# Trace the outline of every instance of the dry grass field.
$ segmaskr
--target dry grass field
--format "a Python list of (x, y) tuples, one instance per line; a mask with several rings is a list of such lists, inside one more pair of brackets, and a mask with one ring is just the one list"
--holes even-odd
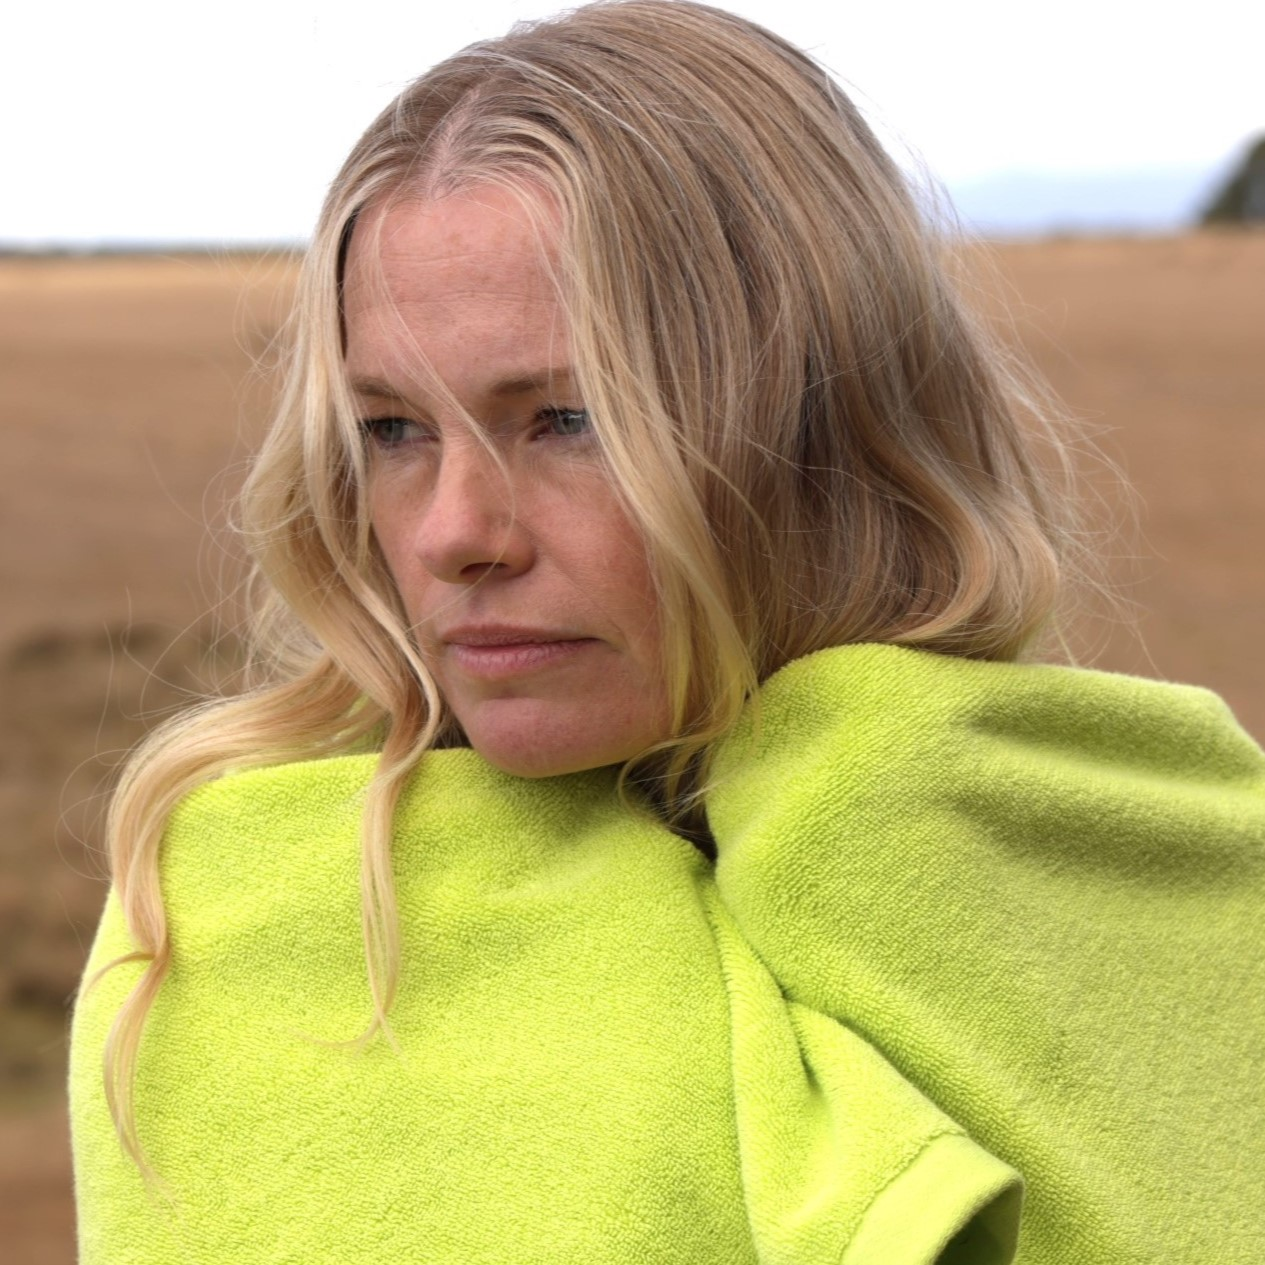
[[(159, 715), (216, 675), (225, 652), (213, 633), (235, 619), (232, 603), (217, 605), (241, 572), (225, 509), (267, 411), (266, 365), (292, 284), (293, 260), (276, 256), (0, 259), (0, 578), (0, 1245), (12, 1265), (52, 1265), (74, 1259), (63, 1081), (66, 1007), (102, 897), (100, 798), (113, 761)], [(1139, 492), (1138, 529), (1101, 545), (1135, 617), (1086, 624), (1077, 637), (1099, 666), (1198, 682), (1223, 692), (1250, 731), (1265, 737), (1265, 498), (1265, 233), (1230, 232), (1164, 239), (1058, 240), (1001, 247), (974, 269), (983, 305), (1011, 312), (1015, 334)], [(1119, 486), (1100, 469), (1091, 477), (1110, 518), (1123, 503)]]

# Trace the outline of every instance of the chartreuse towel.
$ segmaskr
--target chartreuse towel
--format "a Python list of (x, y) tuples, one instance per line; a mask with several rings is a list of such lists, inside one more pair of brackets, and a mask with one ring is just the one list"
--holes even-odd
[[(348, 1047), (368, 1012), (357, 891), (357, 824), (374, 757), (350, 757), (228, 776), (191, 794), (170, 822), (162, 863), (175, 957), (143, 1041), (137, 1085), (139, 1133), (165, 1190), (151, 1194), (118, 1148), (100, 1091), (104, 1033), (137, 969), (121, 966), (79, 998), (72, 1047), (71, 1091), (82, 1265), (172, 1262), (751, 1262), (846, 1265), (1256, 1262), (1265, 1258), (1261, 904), (1265, 891), (1265, 760), (1210, 694), (1099, 674), (962, 661), (867, 645), (828, 651), (790, 665), (765, 685), (757, 716), (725, 745), (709, 810), (719, 862), (619, 804), (609, 770), (530, 782), (496, 772), (471, 751), (434, 752), (421, 763), (398, 813), (395, 846), (405, 960), (391, 1043)], [(106, 907), (88, 973), (130, 947), (114, 901)]]
[(1018, 1261), (1025, 1265), (1245, 1265), (1265, 1262), (1265, 757), (1217, 697), (1203, 690), (1056, 667), (979, 663), (889, 647), (860, 646), (819, 653), (785, 667), (765, 685), (757, 733), (748, 726), (729, 743), (708, 812), (720, 848), (715, 881), (737, 928), (792, 1002), (845, 1023), (986, 1147), (1021, 1171), (1026, 1186)]

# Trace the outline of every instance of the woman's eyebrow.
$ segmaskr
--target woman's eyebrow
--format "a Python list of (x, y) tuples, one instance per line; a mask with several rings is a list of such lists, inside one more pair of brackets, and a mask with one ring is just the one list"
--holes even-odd
[[(561, 386), (570, 387), (574, 382), (574, 371), (568, 366), (551, 366), (506, 378), (493, 383), (488, 390), (489, 395), (496, 397), (505, 397)], [(408, 398), (401, 391), (382, 379), (356, 376), (350, 379), (348, 385), (351, 392), (361, 396), (397, 400)]]
[(391, 399), (395, 400), (404, 398), (394, 387), (382, 380), (370, 377), (356, 377), (349, 380), (348, 387), (352, 393), (360, 396)]
[(572, 385), (575, 376), (569, 365), (544, 368), (525, 374), (505, 379), (493, 385), (489, 394), (496, 396), (505, 396), (525, 393), (561, 385)]

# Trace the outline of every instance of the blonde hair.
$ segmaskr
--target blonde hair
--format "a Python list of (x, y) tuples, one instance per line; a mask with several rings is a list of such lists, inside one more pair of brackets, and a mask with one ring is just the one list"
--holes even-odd
[(901, 174), (829, 74), (785, 41), (737, 16), (683, 0), (618, 0), (589, 6), (461, 51), (412, 84), (368, 129), (333, 184), (305, 263), (296, 308), (292, 362), (278, 417), (244, 493), (244, 530), (265, 587), (255, 640), (269, 655), (261, 685), (177, 720), (136, 754), (110, 815), (114, 884), (145, 973), (117, 1017), (106, 1051), (107, 1098), (124, 1143), (143, 1168), (131, 1088), (142, 1024), (168, 969), (170, 947), (158, 876), (164, 822), (184, 793), (229, 769), (344, 752), (372, 742), (382, 753), (364, 819), (362, 893), (373, 1019), (366, 1035), (385, 1029), (401, 966), (389, 857), (392, 816), (402, 786), (426, 748), (459, 739), (410, 634), (369, 530), (361, 430), (341, 372), (340, 286), (343, 260), (358, 214), (395, 196), (431, 196), (480, 181), (547, 190), (562, 211), (558, 279), (570, 317), (576, 369), (614, 483), (644, 534), (661, 598), (665, 677), (676, 723), (673, 739), (625, 768), (665, 818), (687, 832), (701, 823), (710, 752), (762, 680), (789, 660), (830, 645), (875, 640), (997, 660), (1018, 656), (1047, 621), (1074, 537), (1060, 516), (1065, 502), (1031, 444), (1049, 425), (1038, 395), (962, 307)]

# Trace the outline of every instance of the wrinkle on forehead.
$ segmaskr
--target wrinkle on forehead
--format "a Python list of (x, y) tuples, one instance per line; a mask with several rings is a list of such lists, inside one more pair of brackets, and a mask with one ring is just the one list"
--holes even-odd
[(400, 195), (369, 208), (357, 224), (349, 244), (343, 290), (343, 320), (347, 335), (346, 367), (350, 375), (410, 384), (462, 411), (457, 395), (473, 396), (485, 371), (504, 379), (538, 373), (543, 366), (569, 364), (569, 337), (554, 266), (558, 218), (551, 199), (490, 185), (463, 189), (432, 200)]
[[(402, 191), (367, 207), (360, 215), (350, 241), (344, 285), (344, 313), (353, 312), (354, 272), (362, 278), (375, 270), (380, 278), (387, 264), (396, 262), (407, 269), (409, 265), (445, 264), (454, 271), (471, 261), (486, 260), (490, 285), (497, 284), (504, 291), (504, 268), (497, 269), (497, 261), (517, 260), (525, 249), (533, 249), (540, 259), (539, 280), (550, 282), (550, 297), (557, 297), (556, 243), (562, 222), (556, 200), (541, 187), (507, 187), (498, 183), (461, 187), (433, 198)], [(440, 213), (463, 202), (489, 213), (476, 225)], [(419, 242), (411, 230), (417, 226), (413, 218), (436, 221), (436, 232)], [(499, 226), (503, 231), (489, 240), (488, 229)], [(542, 287), (533, 287), (531, 298), (544, 291)]]

